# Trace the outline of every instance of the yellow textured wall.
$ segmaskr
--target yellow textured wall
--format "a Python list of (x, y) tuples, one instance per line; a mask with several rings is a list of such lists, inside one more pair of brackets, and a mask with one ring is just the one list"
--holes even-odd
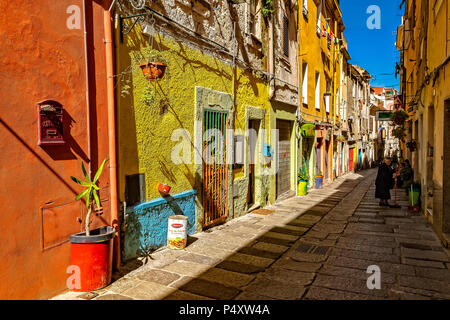
[[(308, 62), (308, 105), (302, 105), (301, 111), (302, 111), (306, 120), (311, 121), (319, 121), (326, 120), (325, 104), (323, 96), (326, 91), (326, 79), (325, 74), (330, 80), (330, 88), (333, 89), (333, 81), (336, 81), (335, 90), (339, 88), (340, 78), (340, 57), (337, 50), (335, 52), (333, 43), (328, 50), (327, 43), (327, 38), (317, 34), (317, 18), (318, 8), (314, 0), (308, 0), (308, 5), (309, 17), (307, 21), (301, 12), (299, 19), (299, 40), (300, 44), (299, 61), (299, 68), (300, 80), (303, 80), (302, 61)], [(315, 108), (315, 77), (316, 71), (320, 73), (320, 110)], [(330, 97), (330, 110), (328, 123), (331, 122), (331, 118), (334, 112), (333, 97)], [(329, 20), (330, 28), (336, 36), (334, 20)], [(321, 20), (321, 28), (326, 25), (327, 21), (322, 13)], [(329, 59), (329, 65), (324, 64), (324, 60), (323, 55)], [(300, 81), (300, 95), (302, 95), (302, 81)], [(335, 65), (332, 60), (336, 60)], [(335, 119), (338, 120), (337, 113)], [(321, 8), (323, 13), (325, 9)], [(334, 70), (336, 71), (334, 76)]]
[[(148, 60), (149, 52), (149, 37), (143, 35), (138, 25), (129, 35), (125, 35), (123, 45), (118, 40), (117, 60), (118, 134), (120, 200), (124, 201), (125, 183), (125, 176), (130, 174), (145, 173), (147, 200), (160, 197), (157, 187), (159, 183), (166, 183), (172, 187), (171, 195), (193, 189), (195, 182), (194, 150), (192, 147), (191, 164), (176, 165), (171, 160), (171, 150), (178, 143), (170, 140), (174, 129), (185, 128), (194, 142), (195, 87), (199, 86), (231, 94), (236, 91), (235, 127), (245, 129), (245, 105), (266, 108), (270, 107), (267, 97), (267, 87), (264, 82), (247, 72), (237, 69), (235, 79), (235, 86), (233, 86), (233, 70), (232, 66), (209, 54), (185, 45), (184, 41), (156, 35), (152, 50), (159, 53), (168, 66), (164, 78), (155, 82), (150, 82), (143, 77), (139, 64)], [(145, 89), (154, 93), (154, 101), (148, 105), (142, 101)], [(167, 106), (167, 113), (162, 112), (163, 106)], [(131, 86), (127, 93), (126, 86)], [(237, 171), (238, 176), (243, 174)]]

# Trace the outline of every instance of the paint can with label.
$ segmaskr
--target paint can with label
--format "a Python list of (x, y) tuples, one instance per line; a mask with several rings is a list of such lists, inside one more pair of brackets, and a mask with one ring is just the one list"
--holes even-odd
[(170, 249), (180, 250), (186, 248), (187, 238), (187, 226), (188, 222), (186, 216), (178, 215), (170, 216), (168, 220), (168, 228), (167, 243), (167, 247)]

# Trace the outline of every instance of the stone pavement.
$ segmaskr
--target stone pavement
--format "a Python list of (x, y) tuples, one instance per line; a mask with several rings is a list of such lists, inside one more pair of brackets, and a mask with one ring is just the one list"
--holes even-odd
[[(92, 299), (103, 300), (136, 299), (231, 300), (310, 299), (357, 300), (382, 299), (450, 299), (450, 266), (448, 254), (422, 215), (407, 213), (407, 197), (403, 189), (399, 191), (399, 203), (403, 209), (380, 208), (374, 196), (376, 170), (368, 170), (357, 174), (352, 173), (340, 178), (319, 190), (311, 190), (307, 196), (290, 198), (268, 208), (275, 211), (269, 215), (248, 214), (211, 230), (194, 235), (186, 250), (174, 251), (164, 248), (153, 253), (147, 263), (133, 270), (131, 263), (123, 268), (123, 276), (106, 288), (90, 293), (67, 292), (52, 299)], [(367, 289), (367, 267), (377, 265), (381, 272), (381, 289)]]

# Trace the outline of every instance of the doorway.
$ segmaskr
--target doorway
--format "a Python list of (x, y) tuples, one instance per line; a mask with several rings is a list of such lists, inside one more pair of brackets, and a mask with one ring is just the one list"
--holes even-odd
[(259, 132), (260, 124), (260, 120), (251, 119), (248, 124), (248, 128), (249, 132), (248, 136), (249, 148), (249, 182), (247, 198), (247, 203), (249, 208), (255, 204), (255, 188), (256, 168), (255, 166), (258, 160), (256, 155), (258, 151)]
[(328, 180), (329, 178), (329, 154), (330, 150), (329, 149), (331, 144), (329, 139), (325, 144), (325, 151), (324, 168), (324, 172), (323, 172), (325, 180)]
[(278, 171), (276, 177), (276, 190), (277, 198), (285, 193), (289, 192), (291, 189), (290, 181), (291, 175), (291, 129), (292, 125), (291, 121), (281, 120), (277, 120), (277, 128), (279, 131), (278, 154)]
[(349, 151), (349, 170), (351, 173), (354, 169), (354, 148), (350, 148)]
[(204, 109), (203, 116), (203, 136), (209, 136), (203, 143), (203, 156), (204, 160), (203, 167), (203, 226), (204, 228), (212, 225), (227, 218), (228, 188), (228, 173), (226, 159), (227, 150), (226, 131), (228, 124), (228, 112)]
[[(443, 172), (443, 204), (442, 223), (443, 233), (450, 233), (450, 148), (444, 147), (443, 151), (444, 155)], [(450, 142), (450, 99), (445, 101), (444, 112), (444, 146), (449, 146)]]
[(319, 138), (317, 139), (316, 154), (316, 174), (317, 174), (322, 171), (322, 154), (321, 149), (322, 151), (323, 138)]

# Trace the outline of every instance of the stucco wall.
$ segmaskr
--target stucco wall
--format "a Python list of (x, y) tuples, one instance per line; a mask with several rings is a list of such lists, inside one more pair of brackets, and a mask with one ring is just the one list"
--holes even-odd
[[(87, 7), (89, 56), (90, 62), (91, 125), (94, 129), (90, 134), (92, 155), (88, 151), (85, 62), (84, 51), (82, 1), (4, 1), (0, 2), (0, 37), (2, 41), (0, 48), (0, 97), (1, 101), (0, 130), (0, 179), (2, 183), (0, 187), (0, 222), (3, 228), (0, 252), (4, 258), (0, 266), (0, 299), (46, 299), (66, 289), (67, 270), (70, 258), (70, 245), (68, 241), (70, 234), (80, 232), (82, 226), (76, 219), (85, 217), (85, 203), (75, 202), (75, 196), (83, 189), (70, 179), (71, 175), (81, 177), (81, 161), (92, 162), (93, 170), (108, 154), (107, 132), (106, 91), (103, 9), (99, 2), (90, 1)], [(57, 100), (65, 109), (64, 132), (66, 145), (58, 147), (41, 147), (37, 145), (37, 102), (49, 99)], [(106, 166), (99, 181), (101, 189), (100, 195), (105, 213), (99, 217), (94, 217), (94, 226), (109, 224), (109, 168)], [(70, 16), (67, 12), (69, 4), (79, 8), (80, 29), (68, 29), (66, 23)]]
[(185, 215), (188, 219), (188, 224), (187, 229), (188, 235), (192, 235), (195, 231), (195, 214), (196, 210), (195, 199), (195, 192), (191, 190), (169, 197), (159, 198), (136, 206), (128, 209), (125, 218), (125, 231), (123, 251), (123, 257), (124, 261), (137, 257), (145, 252), (149, 252), (167, 244), (168, 221), (170, 216), (177, 215)]
[[(202, 202), (201, 198), (202, 174), (201, 165), (195, 164), (195, 155), (201, 147), (202, 131), (201, 125), (202, 111), (204, 107), (228, 110), (230, 115), (229, 128), (245, 130), (247, 125), (246, 116), (246, 106), (250, 105), (262, 110), (271, 108), (267, 96), (268, 89), (265, 81), (251, 72), (242, 70), (239, 66), (234, 68), (229, 60), (221, 58), (203, 51), (196, 44), (164, 31), (154, 32), (153, 52), (168, 65), (164, 77), (157, 81), (148, 81), (143, 76), (138, 64), (149, 60), (150, 37), (142, 33), (139, 23), (130, 34), (124, 36), (124, 42), (120, 43), (119, 31), (117, 35), (117, 75), (119, 173), (119, 193), (121, 202), (125, 200), (125, 176), (140, 173), (145, 174), (146, 194), (146, 202), (160, 197), (157, 187), (160, 182), (172, 186), (171, 194), (175, 195), (190, 190), (196, 190), (195, 202), (196, 214), (195, 230), (200, 231), (202, 222)], [(245, 168), (233, 171), (230, 164), (228, 181), (229, 219), (245, 213), (245, 206), (234, 205), (233, 192), (234, 179), (243, 179)], [(173, 160), (173, 156), (185, 154), (174, 150), (181, 140), (172, 135), (181, 129), (185, 130), (183, 135), (189, 146), (186, 161), (179, 163)], [(247, 194), (244, 181), (239, 197), (246, 198)], [(263, 113), (264, 127), (268, 128), (268, 112)], [(146, 92), (151, 94), (152, 100), (145, 104)], [(147, 224), (149, 227), (161, 229), (157, 224)], [(265, 134), (266, 141), (270, 141), (270, 131)], [(227, 146), (232, 149), (232, 143)]]

